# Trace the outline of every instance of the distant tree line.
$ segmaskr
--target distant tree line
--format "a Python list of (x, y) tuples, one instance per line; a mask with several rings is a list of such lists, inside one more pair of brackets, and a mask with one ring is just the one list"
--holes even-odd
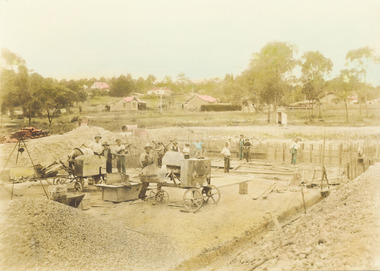
[[(366, 80), (368, 68), (371, 63), (379, 63), (379, 59), (371, 48), (365, 47), (349, 51), (346, 56), (346, 68), (341, 71), (339, 76), (330, 80), (326, 80), (333, 67), (332, 61), (317, 51), (309, 51), (304, 53), (300, 59), (295, 58), (296, 49), (294, 45), (284, 42), (269, 42), (258, 52), (254, 53), (247, 68), (239, 75), (226, 74), (224, 78), (212, 78), (199, 81), (192, 81), (183, 73), (179, 73), (174, 79), (168, 75), (159, 81), (151, 74), (144, 78), (133, 79), (131, 74), (122, 75), (111, 78), (95, 78), (75, 80), (63, 80), (59, 81), (51, 78), (46, 78), (28, 69), (23, 59), (6, 49), (2, 49), (2, 58), (5, 64), (1, 71), (0, 77), (2, 100), (2, 111), (16, 107), (22, 107), (25, 116), (29, 117), (29, 122), (34, 115), (44, 112), (47, 116), (51, 124), (59, 109), (72, 105), (75, 101), (85, 101), (89, 93), (85, 91), (96, 81), (109, 83), (110, 87), (109, 95), (115, 97), (124, 97), (132, 95), (137, 92), (144, 93), (153, 87), (164, 87), (169, 89), (175, 94), (183, 94), (195, 92), (201, 94), (206, 94), (217, 97), (221, 102), (226, 102), (238, 105), (252, 105), (258, 110), (267, 110), (269, 123), (276, 114), (278, 107), (307, 99), (310, 103), (310, 118), (314, 117), (313, 109), (315, 104), (319, 105), (318, 115), (322, 118), (321, 100), (327, 93), (333, 93), (344, 103), (346, 111), (346, 118), (348, 122), (348, 111), (347, 102), (349, 96), (356, 95), (358, 99), (361, 119), (364, 103), (366, 118), (368, 115), (367, 100), (379, 95), (379, 91)], [(91, 95), (99, 95), (105, 92), (93, 91)]]

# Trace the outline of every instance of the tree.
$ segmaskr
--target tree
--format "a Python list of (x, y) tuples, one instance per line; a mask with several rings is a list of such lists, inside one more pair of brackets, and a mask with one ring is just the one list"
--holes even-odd
[[(254, 90), (262, 103), (267, 104), (268, 108), (273, 104), (273, 112), (277, 117), (277, 109), (282, 97), (290, 87), (290, 81), (289, 76), (297, 63), (293, 55), (294, 53), (294, 48), (292, 45), (282, 42), (270, 42), (261, 49), (259, 53), (255, 53), (251, 61), (247, 72), (253, 74), (251, 75), (254, 79)], [(270, 121), (270, 114), (268, 114), (268, 121)]]
[(139, 77), (136, 81), (135, 83), (136, 89), (138, 92), (142, 92), (146, 90), (146, 81), (143, 79), (145, 78)]
[(63, 84), (51, 78), (44, 78), (41, 76), (37, 77), (36, 75), (32, 80), (33, 84), (35, 84), (35, 87), (39, 89), (37, 97), (41, 104), (41, 108), (45, 111), (49, 122), (49, 127), (51, 127), (54, 118), (58, 116), (59, 110), (69, 106), (74, 102), (80, 100), (78, 93), (68, 88)]
[[(318, 102), (319, 108), (319, 118), (321, 118), (321, 111), (320, 100), (325, 94), (324, 87), (325, 89), (326, 83), (324, 77), (331, 71), (333, 64), (331, 60), (323, 56), (320, 52), (316, 51), (310, 51), (305, 53), (302, 57), (303, 61), (301, 65), (302, 67), (301, 71), (302, 73), (301, 80), (303, 84), (303, 91), (307, 99), (313, 103), (313, 101)], [(312, 110), (312, 105), (309, 111), (309, 115), (311, 118), (310, 110)]]
[(110, 96), (119, 97), (124, 97), (129, 95), (133, 92), (135, 88), (133, 80), (131, 75), (129, 73), (127, 76), (123, 75), (121, 75), (117, 78), (113, 78), (111, 79), (111, 83)]
[[(366, 78), (368, 66), (372, 60), (373, 61), (377, 62), (374, 53), (373, 49), (367, 47), (363, 47), (358, 49), (349, 51), (346, 56), (346, 64), (351, 67), (351, 72), (356, 74), (360, 81), (366, 84)], [(366, 110), (366, 117), (368, 118), (367, 95), (367, 89), (365, 86), (364, 88), (356, 91), (357, 95), (358, 95), (359, 105), (360, 119), (362, 119), (361, 104), (364, 99)]]
[(29, 121), (29, 125), (31, 125), (31, 121), (34, 114), (40, 110), (40, 104), (36, 97), (36, 93), (38, 89), (36, 89), (30, 80), (31, 75), (23, 59), (19, 56), (6, 49), (2, 49), (2, 59), (4, 60), (5, 64), (1, 71), (1, 76), (0, 80), (1, 84), (2, 102), (4, 107), (11, 109), (15, 107), (21, 107), (23, 111), (24, 116), (27, 116)]
[(327, 88), (338, 97), (338, 99), (344, 103), (345, 109), (345, 116), (347, 124), (349, 122), (347, 101), (349, 96), (351, 95), (353, 90), (352, 85), (353, 87), (353, 81), (357, 80), (352, 75), (349, 70), (342, 70), (340, 76), (333, 79), (329, 81), (327, 81)]

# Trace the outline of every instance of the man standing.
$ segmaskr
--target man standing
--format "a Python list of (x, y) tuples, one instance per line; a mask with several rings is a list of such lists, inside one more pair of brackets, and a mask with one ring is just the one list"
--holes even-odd
[(155, 150), (157, 154), (157, 163), (158, 167), (160, 167), (161, 169), (162, 163), (162, 159), (165, 153), (165, 147), (163, 143), (164, 142), (159, 142), (157, 143), (153, 141), (153, 142), (155, 145)]
[(240, 135), (239, 144), (239, 159), (241, 160), (243, 159), (244, 145), (244, 135), (242, 134)]
[(229, 173), (230, 163), (230, 157), (231, 155), (229, 147), (229, 142), (227, 141), (224, 148), (223, 149), (221, 153), (224, 157), (224, 171), (225, 173)]
[(106, 142), (102, 143), (103, 149), (100, 155), (104, 156), (106, 159), (106, 172), (108, 173), (112, 173), (112, 160), (113, 156), (111, 150), (109, 148), (110, 145)]
[[(153, 148), (151, 144), (147, 143), (144, 148), (146, 150), (140, 156), (140, 161), (142, 168), (143, 169), (148, 166), (154, 164), (154, 160), (152, 155), (151, 152), (152, 148)], [(139, 195), (139, 199), (145, 199), (146, 195), (146, 191), (149, 185), (149, 182), (142, 182), (142, 186)]]
[(178, 143), (175, 139), (171, 148), (171, 151), (179, 152), (179, 150)]
[(117, 144), (114, 149), (114, 152), (117, 158), (117, 167), (118, 173), (121, 173), (126, 174), (126, 155), (128, 152), (128, 151), (125, 146), (121, 144), (121, 140), (120, 139), (116, 139), (116, 142)]
[(249, 141), (249, 138), (246, 138), (244, 142), (244, 155), (245, 153), (246, 160), (248, 163), (251, 159), (251, 150), (250, 150), (252, 145)]
[(91, 142), (89, 145), (89, 148), (93, 151), (95, 155), (100, 155), (103, 149), (101, 143), (100, 144), (101, 135), (99, 134), (95, 136), (95, 142)]
[(300, 147), (298, 143), (299, 139), (297, 138), (296, 138), (290, 147), (290, 149), (292, 157), (291, 164), (295, 165), (296, 163), (297, 154), (299, 147)]
[(198, 141), (193, 143), (195, 145), (196, 151), (195, 156), (196, 158), (201, 157), (202, 157), (203, 153), (202, 152), (202, 146), (204, 143), (199, 140)]
[(189, 159), (190, 157), (190, 144), (188, 143), (186, 143), (182, 151), (184, 155), (184, 159)]

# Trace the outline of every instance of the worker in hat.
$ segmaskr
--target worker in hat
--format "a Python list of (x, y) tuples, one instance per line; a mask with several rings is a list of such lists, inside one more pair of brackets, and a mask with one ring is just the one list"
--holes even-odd
[[(140, 162), (143, 169), (148, 166), (154, 164), (154, 160), (152, 155), (151, 152), (153, 148), (153, 146), (149, 143), (147, 143), (144, 148), (145, 150), (140, 156)], [(149, 182), (143, 182), (142, 185), (139, 195), (139, 199), (145, 199), (146, 195), (146, 191), (149, 185)]]
[(108, 173), (112, 173), (112, 159), (113, 157), (111, 149), (109, 147), (110, 145), (106, 142), (102, 143), (103, 149), (100, 155), (105, 157), (106, 159), (106, 172)]
[(155, 145), (155, 149), (154, 149), (157, 155), (157, 166), (161, 168), (162, 166), (162, 159), (165, 153), (165, 145), (161, 142), (156, 143), (154, 140), (153, 142)]
[(179, 152), (178, 142), (175, 140), (174, 139), (173, 144), (171, 148), (171, 151)]
[(299, 150), (300, 146), (298, 143), (299, 139), (297, 138), (296, 138), (293, 143), (292, 143), (290, 147), (291, 157), (291, 164), (295, 165), (296, 163), (298, 148)]
[(103, 150), (102, 145), (100, 141), (102, 137), (101, 136), (100, 134), (97, 134), (94, 139), (95, 139), (95, 141), (91, 142), (88, 147), (93, 151), (95, 155), (100, 155), (102, 151)]
[(188, 143), (186, 143), (182, 151), (184, 155), (184, 159), (189, 159), (190, 157), (190, 144)]
[(224, 171), (225, 173), (229, 173), (230, 163), (230, 158), (231, 154), (230, 150), (230, 146), (228, 141), (225, 142), (225, 147), (223, 149), (221, 153), (224, 157)]
[(117, 167), (118, 173), (126, 174), (126, 155), (128, 152), (128, 150), (125, 145), (121, 144), (121, 139), (116, 139), (116, 145), (114, 148), (113, 152), (117, 159)]
[(244, 151), (244, 136), (245, 135), (241, 134), (239, 140), (239, 159), (242, 160), (244, 156), (243, 157)]
[(252, 145), (250, 141), (249, 142), (249, 138), (245, 138), (244, 143), (244, 154), (247, 162), (250, 162), (251, 160), (251, 147)]

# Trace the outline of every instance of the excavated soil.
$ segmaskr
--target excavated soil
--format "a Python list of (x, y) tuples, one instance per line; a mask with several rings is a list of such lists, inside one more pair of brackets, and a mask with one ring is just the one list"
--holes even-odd
[(225, 256), (224, 260), (221, 256), (216, 263), (205, 268), (204, 270), (380, 270), (380, 213), (378, 208), (380, 201), (380, 183), (378, 179), (380, 172), (380, 162), (356, 179), (343, 187), (315, 206), (306, 215), (302, 215), (299, 219), (288, 225), (283, 227), (280, 231), (272, 232), (258, 240), (254, 240)]

